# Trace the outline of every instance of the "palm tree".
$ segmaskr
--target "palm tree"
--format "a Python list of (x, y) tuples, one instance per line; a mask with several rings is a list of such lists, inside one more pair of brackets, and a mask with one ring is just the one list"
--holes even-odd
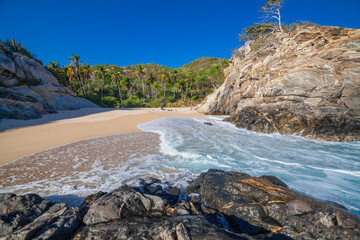
[(99, 70), (97, 72), (98, 79), (99, 77), (101, 81), (101, 99), (103, 99), (104, 87), (104, 79), (105, 81), (106, 70), (104, 66), (99, 66)]
[(122, 86), (125, 87), (125, 88), (129, 95), (130, 97), (132, 94), (132, 89), (133, 85), (132, 84), (131, 79), (123, 75), (122, 78)]
[(90, 81), (89, 80), (91, 76), (92, 73), (93, 75), (93, 71), (90, 65), (89, 64), (85, 64), (81, 69), (81, 70), (83, 77), (84, 80), (84, 84), (87, 83), (87, 88), (88, 92), (90, 88), (90, 83), (89, 83)]
[(65, 72), (67, 77), (68, 77), (71, 88), (73, 88), (73, 89), (76, 94), (77, 90), (76, 92), (76, 87), (74, 83), (73, 85), (73, 78), (74, 78), (76, 74), (74, 68), (72, 67), (65, 66), (64, 69)]
[(59, 64), (56, 62), (54, 62), (50, 61), (48, 67), (54, 69), (58, 69), (59, 68)]
[(143, 101), (144, 101), (146, 97), (145, 92), (145, 86), (143, 77), (145, 72), (144, 71), (143, 67), (141, 66), (143, 65), (138, 65), (138, 69), (136, 71), (136, 75), (139, 77), (139, 81), (142, 81), (142, 88), (143, 94), (142, 93), (143, 97), (142, 95)]
[(177, 88), (176, 84), (177, 82), (177, 78), (178, 70), (174, 69), (173, 71), (172, 69), (171, 76), (173, 83), (173, 98), (175, 98), (176, 94), (176, 90)]
[(147, 79), (147, 81), (150, 85), (151, 89), (151, 98), (155, 97), (153, 95), (153, 84), (154, 84), (156, 80), (155, 76), (153, 72), (152, 71)]
[(67, 72), (69, 68), (67, 65), (65, 65), (61, 68), (61, 72), (65, 78), (65, 82), (68, 83), (65, 85), (69, 87), (70, 85), (69, 78), (67, 74)]
[(189, 82), (189, 87), (191, 99), (193, 97), (194, 85), (196, 89), (195, 91), (197, 91), (197, 86), (195, 82), (195, 79), (192, 77), (190, 77)]
[(121, 95), (122, 88), (122, 84), (121, 80), (123, 76), (120, 71), (121, 70), (118, 70), (114, 72), (111, 76), (113, 83), (117, 85), (118, 89), (119, 97), (119, 107), (122, 107), (122, 93)]
[(81, 62), (79, 61), (80, 57), (78, 54), (72, 54), (74, 55), (69, 58), (70, 64), (75, 66), (75, 71), (77, 76), (79, 80), (80, 86), (80, 91), (83, 96), (85, 94), (85, 90), (83, 82), (81, 76), (80, 72), (80, 68)]
[(161, 78), (163, 83), (163, 92), (164, 90), (163, 95), (165, 99), (166, 93), (166, 82), (168, 79), (168, 75), (169, 74), (166, 73), (162, 74)]
[(185, 91), (184, 100), (184, 104), (186, 101), (187, 94), (188, 88), (189, 76), (187, 75), (184, 80), (185, 84)]

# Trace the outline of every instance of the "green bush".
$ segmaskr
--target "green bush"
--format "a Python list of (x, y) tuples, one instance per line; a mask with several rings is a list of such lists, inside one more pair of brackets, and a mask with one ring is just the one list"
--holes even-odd
[(123, 100), (123, 107), (127, 108), (136, 107), (143, 107), (144, 105), (141, 100), (142, 99), (135, 97), (137, 98), (129, 97), (131, 98), (127, 98), (124, 102)]
[(167, 102), (167, 100), (165, 98), (161, 97), (159, 98), (157, 98), (150, 101), (150, 107), (154, 107), (156, 108), (162, 106), (160, 107), (165, 107)]
[(106, 105), (108, 107), (114, 108), (118, 108), (119, 106), (119, 102), (117, 98), (112, 96), (104, 96), (103, 101), (102, 99), (102, 103)]
[(245, 42), (251, 40), (255, 40), (262, 36), (263, 36), (269, 33), (273, 32), (274, 26), (274, 24), (270, 23), (261, 23), (259, 24), (255, 23), (255, 24), (248, 27), (249, 28), (244, 28), (242, 33), (240, 34), (239, 35), (239, 41), (241, 42)]
[[(5, 44), (10, 52), (17, 52), (27, 56), (32, 59), (34, 59), (34, 55), (28, 50), (23, 46), (22, 46), (20, 41), (16, 41), (13, 37), (11, 42), (8, 38), (5, 42)], [(41, 63), (42, 65), (42, 62)]]

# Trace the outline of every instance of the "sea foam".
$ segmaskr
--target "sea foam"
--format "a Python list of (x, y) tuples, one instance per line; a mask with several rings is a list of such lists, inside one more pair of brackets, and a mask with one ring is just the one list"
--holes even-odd
[[(162, 134), (162, 146), (166, 145), (166, 148), (161, 148), (161, 152), (171, 160), (171, 167), (178, 169), (185, 169), (194, 174), (198, 174), (210, 168), (222, 169), (228, 171), (241, 171), (254, 176), (273, 175), (281, 179), (293, 189), (322, 200), (335, 201), (346, 206), (350, 211), (360, 214), (360, 142), (344, 143), (311, 140), (295, 135), (267, 134), (253, 132), (238, 128), (227, 122), (221, 121), (227, 116), (213, 116), (204, 118), (165, 118), (138, 125), (144, 131), (153, 131)], [(172, 152), (179, 152), (177, 156)], [(213, 125), (204, 124), (209, 122)], [(168, 153), (168, 149), (173, 149)]]
[(229, 123), (222, 121), (226, 116), (213, 116), (201, 118), (165, 118), (138, 125), (145, 132), (117, 135), (85, 140), (50, 149), (15, 161), (0, 167), (0, 192), (29, 193), (36, 193), (55, 201), (64, 201), (73, 205), (78, 205), (85, 196), (101, 191), (112, 191), (123, 184), (136, 185), (140, 178), (153, 177), (159, 178), (166, 184), (183, 188), (200, 173), (212, 168), (228, 171), (240, 171), (254, 176), (273, 175), (284, 181), (290, 188), (321, 200), (334, 201), (346, 206), (352, 212), (360, 214), (360, 142), (344, 143), (309, 140), (295, 135), (263, 134), (240, 129)]

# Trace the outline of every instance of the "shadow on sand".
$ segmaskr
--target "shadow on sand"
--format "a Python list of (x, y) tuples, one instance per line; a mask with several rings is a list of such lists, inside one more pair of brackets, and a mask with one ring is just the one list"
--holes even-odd
[(0, 132), (4, 132), (4, 131), (18, 128), (25, 127), (40, 125), (49, 123), (62, 120), (87, 116), (88, 115), (107, 112), (113, 111), (117, 111), (132, 110), (128, 108), (127, 109), (107, 108), (102, 108), (84, 108), (77, 110), (59, 110), (55, 113), (44, 115), (43, 114), (42, 118), (26, 120), (10, 119), (0, 119)]

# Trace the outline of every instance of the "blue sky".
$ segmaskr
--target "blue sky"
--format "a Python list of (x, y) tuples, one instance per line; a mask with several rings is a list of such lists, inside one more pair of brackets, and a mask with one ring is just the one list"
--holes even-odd
[[(18, 40), (46, 64), (50, 61), (58, 61), (61, 65), (67, 64), (70, 56), (74, 53), (78, 53), (83, 61), (92, 65), (108, 63), (122, 66), (143, 63), (154, 63), (174, 67), (178, 67), (203, 56), (225, 58), (230, 58), (232, 49), (239, 47), (238, 35), (243, 28), (259, 20), (259, 9), (267, 0), (224, 0), (220, 1), (205, 0), (181, 0), (139, 0), (119, 1), (65, 0), (60, 1), (40, 0), (0, 0), (0, 39), (4, 40), (13, 37)], [(297, 20), (307, 20), (325, 25), (360, 28), (360, 0), (287, 0), (282, 11), (283, 20), (288, 24)]]

